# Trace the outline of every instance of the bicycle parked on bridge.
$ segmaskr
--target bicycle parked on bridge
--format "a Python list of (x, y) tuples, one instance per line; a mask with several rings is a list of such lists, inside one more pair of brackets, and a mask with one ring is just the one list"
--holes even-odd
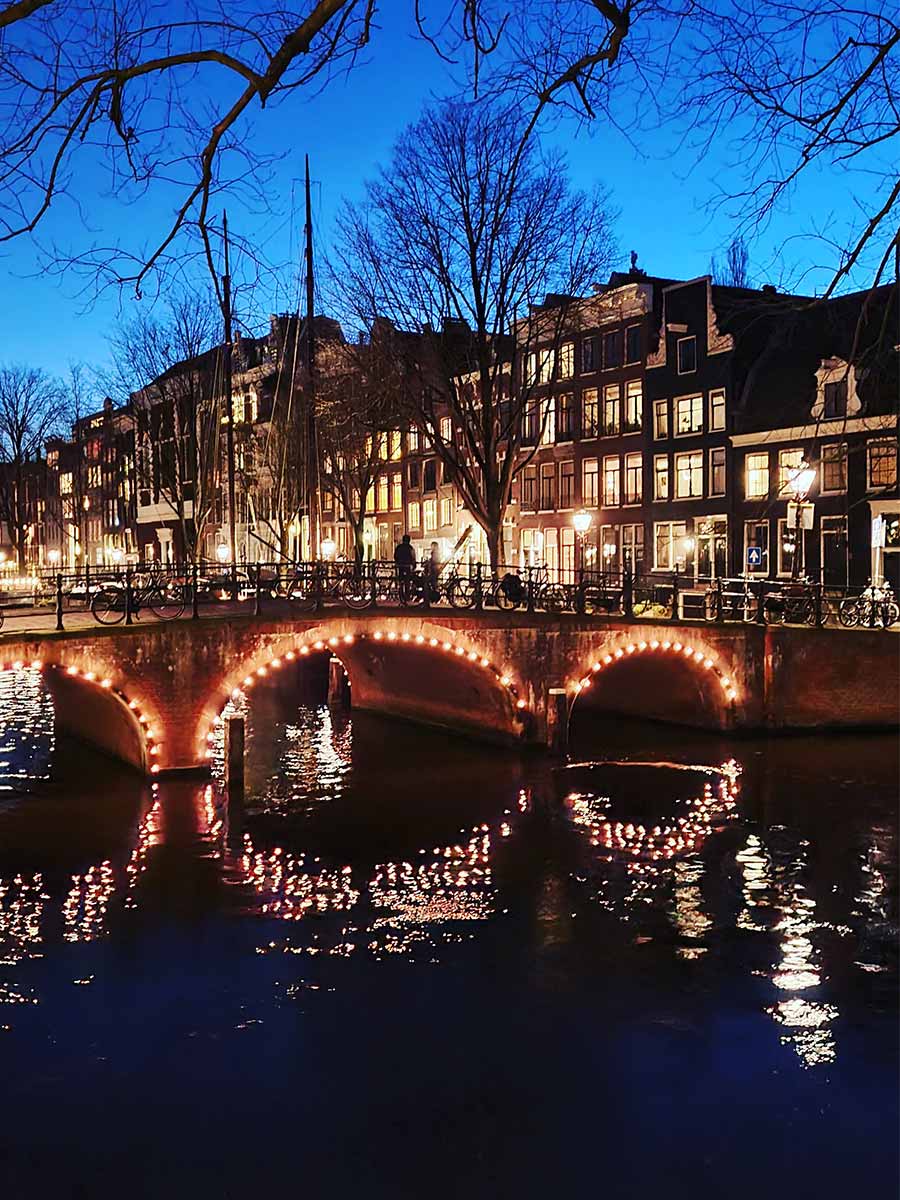
[(137, 619), (142, 608), (148, 608), (159, 620), (175, 620), (183, 614), (185, 607), (185, 590), (182, 583), (164, 577), (160, 571), (152, 571), (148, 576), (139, 578), (131, 584), (130, 591), (127, 583), (118, 583), (104, 585), (91, 599), (91, 613), (100, 624), (111, 625), (121, 623), (129, 613)]
[(838, 613), (841, 624), (847, 627), (878, 627), (889, 628), (900, 619), (900, 609), (895, 600), (889, 583), (873, 584), (871, 581), (859, 596), (846, 598), (840, 604)]

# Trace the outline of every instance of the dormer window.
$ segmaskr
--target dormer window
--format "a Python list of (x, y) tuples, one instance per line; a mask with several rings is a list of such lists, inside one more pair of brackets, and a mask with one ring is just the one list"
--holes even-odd
[(840, 358), (824, 359), (816, 373), (817, 387), (817, 396), (812, 408), (811, 415), (814, 420), (841, 420), (859, 413), (862, 406), (857, 393), (857, 378), (855, 368)]
[(847, 379), (843, 379), (827, 382), (824, 386), (824, 407), (823, 414), (826, 419), (846, 417), (847, 413)]

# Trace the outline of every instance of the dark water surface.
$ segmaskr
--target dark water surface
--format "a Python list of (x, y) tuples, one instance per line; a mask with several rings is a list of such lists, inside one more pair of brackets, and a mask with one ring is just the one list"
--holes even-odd
[(624, 766), (550, 771), (544, 760), (460, 742), (442, 734), (322, 707), (313, 690), (258, 691), (250, 711), (248, 799), (231, 811), (215, 786), (181, 782), (151, 787), (83, 750), (54, 740), (52, 703), (29, 670), (0, 675), (0, 1200), (41, 1197), (542, 1197), (553, 1195), (789, 1198), (895, 1194), (897, 1175), (897, 740), (887, 736), (748, 740), (706, 737), (653, 726), (578, 718), (574, 758), (696, 765), (708, 770)]

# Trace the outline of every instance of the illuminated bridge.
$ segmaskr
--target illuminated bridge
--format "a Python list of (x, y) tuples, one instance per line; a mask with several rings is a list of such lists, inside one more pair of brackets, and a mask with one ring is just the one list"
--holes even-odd
[(58, 726), (139, 769), (155, 772), (205, 767), (212, 728), (232, 695), (266, 686), (274, 675), (300, 669), (312, 654), (338, 658), (348, 678), (353, 706), (507, 743), (551, 745), (575, 706), (590, 704), (604, 711), (713, 729), (858, 728), (897, 725), (898, 659), (895, 640), (877, 631), (859, 631), (848, 637), (827, 629), (592, 618), (574, 615), (393, 609), (359, 612), (330, 609), (306, 616), (269, 617), (227, 616), (103, 628), (93, 625), (67, 631), (0, 635), (0, 667), (7, 670), (42, 669), (54, 698)]

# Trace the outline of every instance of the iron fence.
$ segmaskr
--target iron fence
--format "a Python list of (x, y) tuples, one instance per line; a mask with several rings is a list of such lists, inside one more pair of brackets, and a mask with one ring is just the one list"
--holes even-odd
[(224, 604), (256, 614), (289, 610), (312, 612), (334, 606), (358, 610), (387, 607), (565, 614), (622, 619), (812, 625), (841, 624), (848, 627), (889, 628), (900, 616), (889, 587), (830, 588), (805, 580), (776, 580), (746, 577), (700, 581), (677, 572), (579, 571), (554, 572), (545, 567), (521, 567), (511, 564), (492, 569), (483, 563), (402, 567), (392, 562), (273, 562), (246, 565), (207, 563), (91, 568), (76, 572), (38, 571), (13, 583), (0, 581), (0, 618), (54, 616), (56, 629), (64, 629), (67, 614), (90, 613), (102, 624), (131, 623), (148, 610), (159, 619), (173, 619), (187, 613), (195, 618)]

